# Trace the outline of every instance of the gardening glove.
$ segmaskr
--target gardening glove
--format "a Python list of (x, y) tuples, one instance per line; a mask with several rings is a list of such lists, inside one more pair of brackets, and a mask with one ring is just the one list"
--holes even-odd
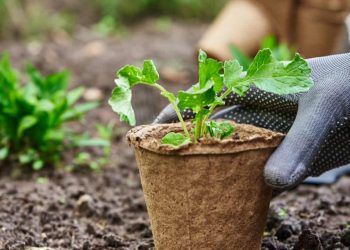
[[(301, 94), (281, 96), (265, 92), (254, 87), (253, 86), (243, 98), (233, 93), (225, 100), (225, 104), (229, 107), (214, 115), (214, 119), (221, 118), (233, 120), (239, 123), (246, 123), (280, 132), (287, 133), (286, 137), (267, 162), (265, 169), (265, 178), (267, 183), (276, 189), (288, 189), (300, 183), (308, 176), (317, 176), (328, 170), (350, 163), (350, 53), (309, 59), (308, 62), (312, 70), (312, 78), (315, 84), (309, 91)], [(170, 107), (166, 107), (154, 122), (161, 123), (175, 121), (176, 114)], [(184, 118), (192, 118), (193, 114), (189, 109), (183, 113)]]

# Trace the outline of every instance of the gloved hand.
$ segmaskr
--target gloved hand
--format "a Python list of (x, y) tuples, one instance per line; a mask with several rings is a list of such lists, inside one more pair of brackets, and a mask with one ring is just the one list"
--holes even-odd
[[(287, 189), (293, 187), (301, 182), (308, 176), (317, 176), (328, 170), (350, 163), (350, 53), (309, 59), (308, 62), (312, 70), (312, 78), (315, 84), (308, 92), (296, 95), (289, 95), (281, 96), (265, 92), (252, 87), (244, 98), (233, 94), (225, 100), (227, 106), (231, 106), (214, 115), (212, 118), (221, 118), (233, 120), (239, 123), (246, 123), (280, 132), (287, 133), (286, 137), (267, 162), (264, 174), (267, 183), (276, 189)], [(155, 121), (157, 123), (165, 123), (175, 121), (177, 116), (168, 105), (159, 115)], [(188, 110), (183, 113), (184, 118), (190, 118), (194, 115)]]

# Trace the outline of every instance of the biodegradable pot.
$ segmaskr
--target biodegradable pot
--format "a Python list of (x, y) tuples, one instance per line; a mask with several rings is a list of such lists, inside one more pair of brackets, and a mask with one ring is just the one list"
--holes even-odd
[(182, 130), (179, 124), (164, 124), (162, 125), (150, 125), (137, 127), (129, 131), (127, 136), (130, 143), (135, 147), (136, 157), (147, 207), (150, 219), (156, 248), (161, 250), (180, 249), (218, 249), (222, 250), (247, 249), (251, 250), (260, 249), (262, 235), (264, 228), (272, 190), (265, 184), (263, 176), (263, 168), (268, 158), (282, 139), (284, 135), (249, 125), (236, 125), (236, 133), (232, 138), (223, 140), (205, 139), (196, 144), (187, 145), (176, 149), (170, 146), (160, 144), (160, 140), (167, 132), (178, 132)]

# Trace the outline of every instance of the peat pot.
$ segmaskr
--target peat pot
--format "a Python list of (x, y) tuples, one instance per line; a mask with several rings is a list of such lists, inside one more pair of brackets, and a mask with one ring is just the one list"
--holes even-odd
[(260, 249), (260, 245), (272, 191), (264, 182), (263, 169), (268, 158), (282, 139), (283, 135), (249, 125), (236, 125), (236, 132), (231, 138), (220, 141), (212, 139), (202, 139), (199, 143), (183, 146), (177, 149), (160, 143), (161, 138), (168, 132), (181, 132), (180, 124), (163, 124), (161, 125), (149, 125), (137, 127), (129, 131), (127, 136), (129, 141), (135, 148), (136, 158), (140, 173), (143, 190), (150, 219), (156, 248), (160, 250), (185, 249), (201, 250), (205, 249), (236, 250), (247, 249), (251, 250)]

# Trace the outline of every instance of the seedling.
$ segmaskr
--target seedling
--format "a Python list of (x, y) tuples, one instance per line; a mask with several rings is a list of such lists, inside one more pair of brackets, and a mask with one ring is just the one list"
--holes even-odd
[[(213, 137), (219, 139), (229, 138), (234, 132), (234, 128), (231, 123), (224, 121), (213, 121), (208, 119), (217, 107), (225, 104), (225, 99), (233, 92), (243, 97), (249, 89), (253, 85), (262, 90), (280, 95), (293, 94), (306, 91), (311, 87), (313, 83), (310, 77), (311, 71), (306, 61), (297, 53), (291, 61), (279, 61), (273, 55), (270, 49), (263, 49), (258, 52), (246, 72), (241, 65), (236, 59), (223, 62), (217, 61), (208, 57), (204, 51), (200, 50), (198, 59), (199, 63), (199, 82), (195, 84), (187, 91), (179, 91), (177, 95), (168, 91), (158, 83), (159, 75), (152, 60), (145, 60), (142, 68), (130, 65), (127, 65), (117, 71), (116, 86), (113, 91), (109, 103), (114, 111), (119, 114), (121, 120), (126, 122), (133, 127), (136, 123), (134, 111), (131, 104), (132, 94), (132, 87), (138, 84), (144, 84), (156, 88), (160, 91), (161, 95), (168, 99), (177, 115), (183, 129), (183, 133), (170, 133), (164, 136), (162, 143), (178, 147), (190, 143), (197, 143), (200, 138), (207, 137)], [(191, 121), (194, 126), (187, 126), (181, 114), (185, 109), (190, 109), (195, 113), (195, 117)]]

